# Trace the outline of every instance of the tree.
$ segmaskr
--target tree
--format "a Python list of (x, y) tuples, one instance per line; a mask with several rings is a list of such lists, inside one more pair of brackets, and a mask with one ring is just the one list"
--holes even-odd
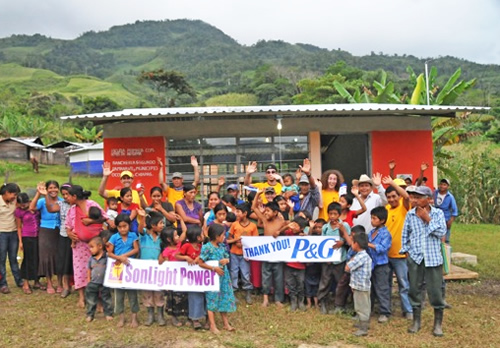
[(169, 94), (171, 91), (175, 92), (175, 96), (165, 96), (168, 101), (168, 106), (171, 107), (175, 106), (176, 98), (177, 97), (184, 94), (196, 99), (196, 92), (181, 73), (176, 71), (165, 71), (162, 69), (158, 69), (158, 70), (143, 72), (139, 75), (138, 80), (141, 83), (149, 83), (157, 92), (159, 97), (161, 93)]
[(87, 142), (96, 143), (102, 140), (103, 130), (100, 130), (95, 126), (91, 128), (87, 128), (86, 126), (80, 129), (76, 128), (75, 127), (74, 132), (76, 137), (80, 140), (84, 142)]

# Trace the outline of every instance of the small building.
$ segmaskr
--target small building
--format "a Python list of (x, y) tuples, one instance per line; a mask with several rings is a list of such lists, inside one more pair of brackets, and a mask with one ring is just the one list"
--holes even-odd
[(104, 156), (103, 155), (103, 143), (97, 143), (99, 144), (90, 145), (77, 149), (70, 150), (66, 154), (68, 155), (71, 168), (71, 175), (102, 176), (102, 169)]
[(49, 160), (48, 164), (53, 164), (64, 165), (68, 166), (70, 163), (68, 153), (73, 150), (80, 149), (87, 147), (92, 145), (92, 143), (78, 143), (64, 140), (46, 146), (46, 149), (51, 149), (55, 152), (51, 152), (48, 159)]
[(40, 163), (45, 164), (49, 164), (50, 160), (54, 150), (46, 149), (41, 138), (37, 137), (32, 138), (22, 137), (8, 137), (0, 140), (0, 159), (15, 162), (29, 162), (33, 157)]

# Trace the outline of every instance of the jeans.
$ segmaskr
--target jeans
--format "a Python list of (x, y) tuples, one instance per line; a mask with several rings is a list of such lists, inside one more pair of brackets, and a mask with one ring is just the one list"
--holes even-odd
[(231, 253), (230, 256), (230, 272), (233, 289), (238, 289), (238, 275), (241, 271), (242, 288), (245, 290), (252, 290), (253, 287), (250, 281), (250, 265), (249, 261), (246, 261), (243, 256)]
[(11, 270), (17, 286), (22, 286), (23, 282), (20, 272), (19, 265), (17, 259), (17, 254), (19, 246), (19, 242), (18, 238), (17, 231), (11, 232), (0, 232), (0, 288), (8, 286), (7, 281), (6, 261), (8, 257)]
[(345, 265), (345, 261), (338, 264), (328, 263), (322, 263), (322, 269), (320, 282), (317, 296), (319, 301), (326, 300), (329, 293), (330, 293), (332, 284), (334, 280), (337, 285), (344, 273)]
[(304, 289), (305, 269), (298, 269), (287, 266), (285, 266), (285, 279), (286, 285), (289, 291), (289, 295), (292, 297), (298, 297), (299, 299), (304, 297), (305, 293)]
[(401, 308), (404, 313), (412, 313), (413, 311), (409, 298), (409, 288), (410, 286), (408, 276), (408, 267), (406, 258), (389, 258), (389, 267), (390, 265), (389, 280), (390, 288), (392, 288), (392, 280), (393, 271), (396, 275), (398, 285), (399, 293), (401, 304)]
[(372, 271), (372, 275), (371, 279), (372, 285), (371, 290), (371, 301), (373, 306), (375, 298), (378, 300), (380, 313), (382, 315), (391, 316), (391, 294), (389, 285), (387, 281), (390, 268), (388, 264), (375, 266), (375, 267)]
[(85, 288), (85, 299), (87, 307), (87, 317), (94, 318), (100, 292), (104, 312), (105, 316), (113, 316), (113, 310), (111, 292), (109, 288), (105, 287), (101, 284), (89, 282)]
[(445, 242), (446, 244), (450, 244), (451, 228), (447, 228), (447, 231), (445, 235)]
[(269, 295), (274, 281), (274, 288), (275, 302), (284, 302), (284, 298), (283, 265), (285, 265), (281, 262), (262, 262), (262, 291), (264, 295)]

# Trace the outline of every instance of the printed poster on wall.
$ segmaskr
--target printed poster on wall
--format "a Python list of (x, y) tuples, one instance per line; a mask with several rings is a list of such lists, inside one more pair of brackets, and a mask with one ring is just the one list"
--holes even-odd
[(108, 180), (107, 189), (121, 189), (120, 177), (120, 173), (125, 170), (130, 170), (135, 177), (131, 188), (136, 190), (139, 184), (145, 185), (145, 192), (148, 202), (150, 201), (149, 194), (149, 189), (154, 186), (158, 186), (159, 182), (158, 178), (159, 168), (157, 159), (158, 157), (165, 161), (165, 137), (134, 137), (130, 138), (108, 138), (104, 139), (104, 162), (110, 162), (113, 172)]

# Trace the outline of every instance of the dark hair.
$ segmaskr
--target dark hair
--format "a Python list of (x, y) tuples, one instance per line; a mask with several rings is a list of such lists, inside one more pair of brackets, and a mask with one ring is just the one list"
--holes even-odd
[(151, 229), (154, 225), (155, 226), (164, 219), (163, 215), (153, 211), (152, 211), (148, 213), (145, 220), (147, 229)]
[(98, 220), (102, 217), (102, 213), (99, 207), (93, 206), (91, 208), (90, 206), (88, 213), (88, 217), (93, 220)]
[(228, 210), (225, 204), (221, 203), (219, 203), (213, 208), (214, 216), (218, 212), (222, 210), (224, 210), (227, 214)]
[(196, 190), (196, 187), (194, 185), (190, 184), (184, 184), (183, 186), (183, 190), (184, 192), (188, 192), (192, 190)]
[(277, 203), (279, 203), (281, 201), (286, 201), (286, 200), (282, 195), (278, 195), (274, 197), (273, 201)]
[(215, 194), (217, 197), (218, 198), (220, 199), (220, 197), (219, 193), (215, 191), (211, 191), (208, 195), (207, 197), (208, 199), (213, 195)]
[(274, 212), (278, 212), (280, 211), (279, 206), (276, 202), (272, 201), (265, 204), (265, 208), (266, 207), (270, 209)]
[(201, 235), (202, 231), (200, 226), (196, 225), (190, 225), (189, 227), (188, 225), (186, 236), (187, 236), (187, 240), (191, 243), (196, 242), (199, 236)]
[(396, 189), (395, 187), (391, 186), (390, 186), (386, 189), (385, 194), (387, 197), (387, 193), (388, 194), (392, 192), (397, 192), (395, 193), (399, 196), (400, 195)]
[(163, 189), (159, 186), (155, 186), (151, 188), (150, 190), (150, 194), (151, 196), (154, 192), (158, 191), (163, 197)]
[(339, 192), (340, 185), (344, 182), (344, 178), (341, 172), (337, 170), (333, 169), (332, 170), (328, 170), (323, 173), (321, 177), (321, 180), (323, 189), (326, 189), (328, 186), (328, 177), (332, 174), (334, 174), (337, 178), (337, 182), (335, 186), (335, 190)]
[(225, 232), (225, 227), (219, 224), (211, 224), (208, 230), (208, 236), (210, 241), (212, 241), (216, 240), (219, 236)]
[(17, 195), (20, 191), (20, 189), (18, 185), (14, 183), (6, 183), (5, 185), (4, 183), (0, 189), (0, 195), (2, 195), (6, 193), (6, 192), (11, 193), (17, 193)]
[(46, 188), (48, 189), (49, 186), (52, 185), (56, 186), (59, 190), (59, 183), (57, 181), (53, 180), (48, 180), (45, 184)]
[(236, 198), (233, 195), (229, 194), (225, 194), (221, 199), (221, 200), (234, 206), (237, 204)]
[(386, 220), (387, 222), (388, 213), (386, 208), (382, 206), (380, 206), (372, 209), (370, 213), (371, 216), (376, 216), (381, 222), (385, 224)]
[(293, 220), (293, 222), (297, 223), (302, 231), (304, 228), (308, 225), (308, 221), (302, 217), (300, 216), (295, 216)]
[(353, 243), (357, 243), (359, 245), (361, 249), (366, 250), (368, 247), (368, 237), (366, 233), (355, 233), (353, 237)]
[(131, 223), (131, 220), (129, 215), (125, 214), (121, 213), (123, 214), (119, 214), (115, 219), (115, 224), (118, 228), (119, 223), (124, 222), (128, 224), (130, 227)]
[(100, 236), (104, 243), (108, 242), (113, 233), (109, 230), (102, 230), (99, 234), (99, 238)]
[(312, 220), (313, 217), (312, 217), (311, 213), (307, 212), (309, 211), (304, 210), (300, 210), (299, 213), (302, 213), (305, 217), (307, 221), (308, 221)]
[(328, 213), (332, 211), (337, 211), (339, 214), (340, 215), (342, 211), (341, 205), (337, 202), (333, 202), (329, 204), (327, 209)]
[(249, 203), (247, 202), (243, 202), (245, 203), (238, 204), (235, 208), (237, 209), (235, 210), (239, 210), (243, 213), (247, 213), (245, 214), (249, 215), (251, 211), (251, 207)]
[(69, 190), (72, 186), (72, 184), (70, 183), (65, 183), (60, 186), (60, 191), (66, 190), (69, 194)]
[(252, 203), (255, 198), (256, 194), (256, 192), (255, 191), (251, 191), (246, 195), (248, 196), (246, 196), (249, 203)]
[(89, 243), (93, 242), (97, 245), (105, 246), (104, 245), (103, 239), (99, 236), (96, 236), (91, 239), (90, 240), (88, 244), (91, 244)]
[(161, 245), (161, 249), (163, 249), (167, 247), (168, 246), (173, 245), (174, 238), (174, 234), (177, 233), (177, 232), (173, 226), (164, 227), (160, 234)]
[(125, 187), (121, 189), (120, 190), (120, 198), (124, 197), (128, 192), (132, 192), (132, 189), (129, 187)]
[(324, 224), (323, 225), (327, 223), (327, 221), (321, 218), (319, 218), (317, 219), (313, 222), (318, 223)]
[(351, 228), (351, 233), (359, 234), (358, 233), (366, 234), (366, 230), (365, 230), (364, 226), (360, 225), (356, 225)]
[(30, 201), (28, 194), (23, 192), (24, 193), (19, 193), (16, 199), (17, 201), (17, 203), (22, 204), (29, 203)]
[(118, 198), (114, 197), (108, 197), (106, 201), (108, 205), (112, 203), (118, 203)]
[(282, 177), (284, 179), (288, 177), (292, 178), (292, 182), (293, 180), (293, 176), (289, 173), (285, 173), (287, 174), (283, 174)]
[(76, 196), (77, 199), (80, 200), (88, 199), (91, 195), (91, 192), (89, 191), (84, 191), (84, 190), (81, 186), (77, 185), (73, 185), (68, 189), (68, 193), (72, 196)]
[(232, 212), (228, 212), (226, 217), (226, 221), (229, 223), (235, 222), (236, 220), (236, 215)]
[(354, 196), (352, 194), (348, 193), (341, 196), (342, 197), (346, 200), (347, 205), (352, 205), (354, 200)]

